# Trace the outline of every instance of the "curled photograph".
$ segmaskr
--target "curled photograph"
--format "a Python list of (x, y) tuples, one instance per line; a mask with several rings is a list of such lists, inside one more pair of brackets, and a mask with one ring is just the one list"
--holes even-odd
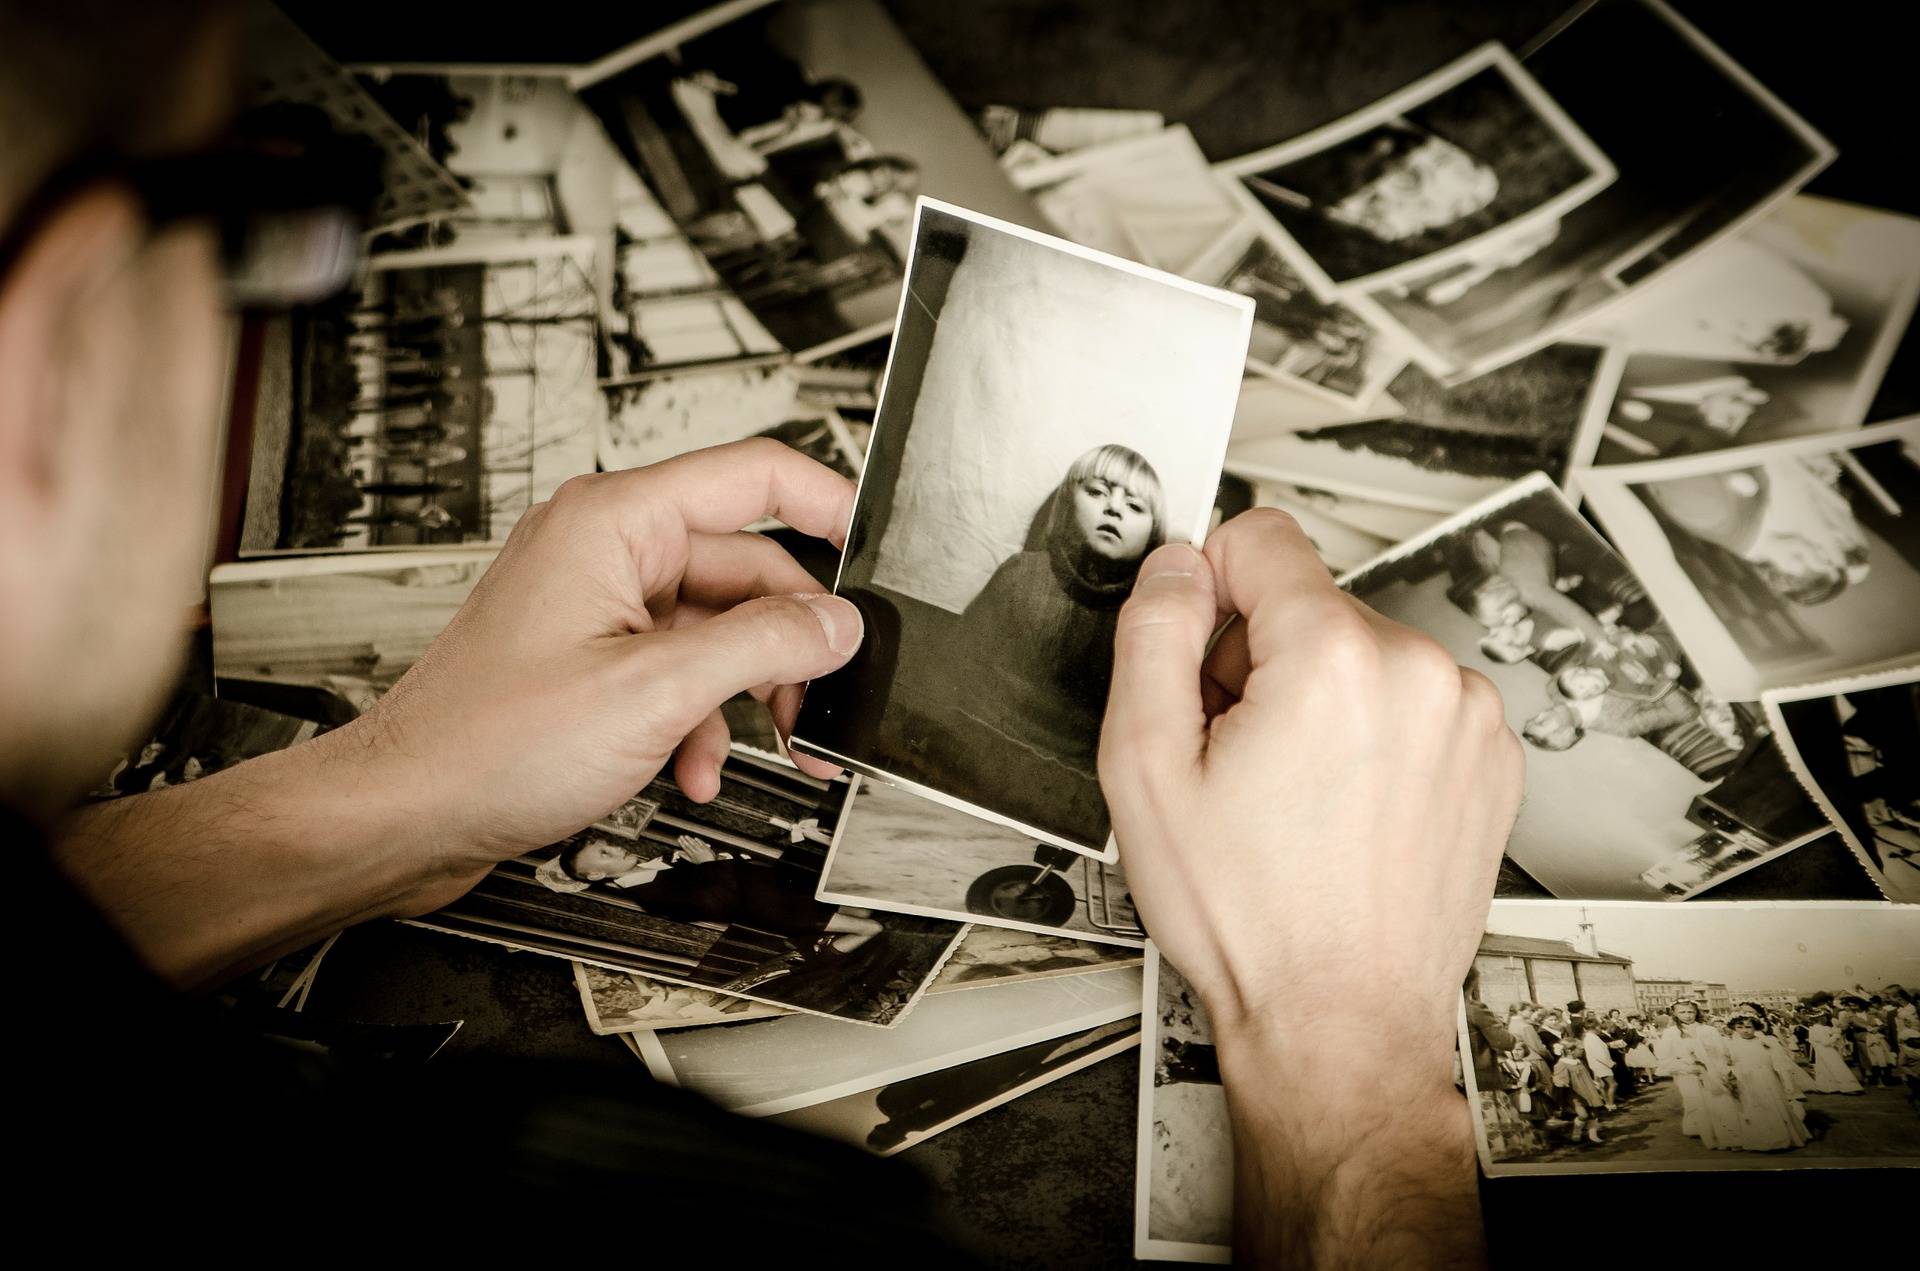
[(1161, 543), (1200, 540), (1209, 524), (1252, 320), (1251, 301), (923, 199), (901, 319), (835, 592), (862, 608), (867, 637), (848, 667), (811, 684), (794, 732), (794, 746), (1079, 852), (1104, 855), (1110, 832), (1094, 766), (1118, 615), (1143, 559)]

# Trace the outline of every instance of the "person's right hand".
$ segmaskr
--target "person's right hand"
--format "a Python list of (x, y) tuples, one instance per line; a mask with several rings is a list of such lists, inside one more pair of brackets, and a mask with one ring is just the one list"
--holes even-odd
[[(1133, 895), (1151, 936), (1204, 996), (1218, 1029), (1251, 1024), (1329, 1040), (1348, 1055), (1395, 1047), (1395, 1064), (1430, 1063), (1450, 1071), (1460, 987), (1484, 928), (1495, 875), (1521, 790), (1522, 758), (1495, 687), (1424, 635), (1380, 615), (1337, 588), (1296, 523), (1264, 508), (1237, 517), (1212, 535), (1202, 553), (1181, 545), (1163, 547), (1146, 561), (1118, 623), (1115, 669), (1099, 757), (1102, 780)], [(1210, 649), (1209, 640), (1228, 617), (1236, 618)]]

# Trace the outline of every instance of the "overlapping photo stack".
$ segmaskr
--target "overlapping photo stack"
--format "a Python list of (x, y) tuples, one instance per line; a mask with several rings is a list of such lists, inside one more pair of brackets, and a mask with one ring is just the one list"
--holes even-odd
[[(1224, 1259), (1230, 1221), (1230, 1138), (1202, 1007), (1146, 942), (1098, 813), (1024, 797), (1023, 776), (940, 756), (927, 725), (1022, 743), (1074, 721), (942, 690), (928, 660), (1069, 515), (1052, 493), (1061, 469), (1141, 497), (1158, 542), (1253, 505), (1290, 511), (1347, 589), (1493, 679), (1527, 748), (1527, 793), (1469, 1001), (1499, 1034), (1463, 1030), (1463, 1065), (1489, 1172), (1912, 1162), (1915, 1066), (1920, 900), (1920, 419), (1884, 419), (1874, 401), (1920, 295), (1920, 221), (1799, 193), (1836, 153), (1797, 113), (1658, 0), (1600, 0), (1521, 50), (1481, 46), (1358, 112), (1246, 155), (1208, 155), (1185, 128), (1150, 111), (955, 105), (881, 9), (866, 0), (790, 0), (696, 10), (595, 62), (511, 70), (428, 64), (334, 66), (325, 106), (407, 177), (358, 287), (332, 304), (245, 331), (234, 393), (245, 510), (210, 592), (220, 698), (323, 723), (349, 718), (391, 687), (460, 605), (518, 515), (566, 479), (764, 433), (858, 477), (889, 532), (837, 579), (896, 654), (870, 719), (810, 695), (802, 741), (870, 777), (806, 777), (749, 702), (728, 713), (737, 741), (716, 800), (694, 803), (662, 776), (597, 826), (496, 872), (423, 927), (571, 959), (592, 1030), (623, 1037), (652, 1072), (744, 1113), (784, 1118), (888, 1152), (1138, 1041), (1144, 1000), (1137, 1243), (1142, 1255)], [(1223, 351), (1238, 395), (1192, 405), (1177, 449), (1111, 410), (1113, 436), (1079, 431), (1043, 385), (997, 386), (991, 356), (959, 364), (961, 341), (1012, 348), (1029, 328), (992, 325), (998, 302), (1047, 324), (1067, 392), (1098, 396), (1076, 362), (1124, 351), (1158, 304), (1162, 380)], [(1850, 906), (1716, 903), (1712, 888), (1796, 850), (1848, 859), (1863, 899)], [(1052, 402), (1061, 421), (1034, 476), (1021, 469), (1006, 403)], [(1197, 314), (1211, 288), (1233, 300), (1245, 351)], [(1085, 764), (1053, 753), (1049, 793), (1091, 781)], [(1771, 1113), (1778, 1082), (1782, 1141), (1737, 1128)], [(1023, 273), (1036, 250), (1080, 262)], [(1621, 93), (1622, 65), (1660, 92)]]

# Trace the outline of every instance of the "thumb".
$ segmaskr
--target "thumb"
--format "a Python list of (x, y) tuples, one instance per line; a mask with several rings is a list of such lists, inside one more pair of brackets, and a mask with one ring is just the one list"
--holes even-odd
[(695, 625), (634, 636), (646, 662), (648, 678), (655, 681), (674, 705), (673, 716), (691, 728), (723, 702), (758, 685), (799, 684), (841, 668), (858, 648), (864, 635), (861, 613), (851, 602), (833, 595), (773, 595), (749, 600)]
[(1108, 780), (1196, 761), (1204, 742), (1205, 716), (1201, 691), (1202, 663), (1218, 617), (1212, 570), (1203, 554), (1184, 544), (1170, 544), (1155, 551), (1141, 566), (1131, 595), (1119, 613), (1116, 630), (1114, 668), (1100, 748), (1100, 769)]

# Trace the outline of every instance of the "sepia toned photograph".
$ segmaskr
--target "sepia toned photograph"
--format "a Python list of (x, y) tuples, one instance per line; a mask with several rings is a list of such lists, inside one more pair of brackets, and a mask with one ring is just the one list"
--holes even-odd
[(1222, 172), (1236, 178), (1278, 227), (1295, 266), (1329, 287), (1372, 287), (1499, 249), (1495, 245), (1553, 222), (1609, 185), (1616, 175), (1610, 160), (1503, 47), (1490, 42), (1361, 111), (1291, 140), (1219, 165)]
[(1204, 1005), (1190, 984), (1149, 943), (1144, 991), (1143, 1033), (1140, 1065), (1134, 1256), (1141, 1259), (1214, 1263), (1230, 1262), (1233, 1225), (1233, 1139), (1219, 1063)]
[(835, 1139), (889, 1157), (1006, 1103), (1139, 1045), (1140, 1029), (1138, 1019), (1123, 1020), (907, 1079), (778, 1116), (775, 1120), (790, 1127)]
[(590, 1031), (600, 1036), (770, 1018), (791, 1014), (786, 1008), (706, 989), (668, 983), (648, 977), (574, 961), (574, 979)]
[(1387, 385), (1384, 397), (1397, 407), (1394, 417), (1331, 425), (1258, 440), (1237, 441), (1228, 453), (1228, 469), (1254, 479), (1302, 484), (1447, 514), (1496, 494), (1512, 481), (1539, 470), (1564, 487), (1598, 439), (1624, 365), (1624, 354), (1596, 344), (1556, 344), (1457, 387), (1448, 388), (1415, 366), (1404, 367)]
[(392, 686), (454, 617), (495, 557), (494, 549), (273, 558), (215, 566), (209, 582), (214, 670), (219, 677), (320, 686), (367, 705)]
[(867, 638), (846, 668), (811, 683), (794, 729), (793, 746), (1078, 852), (1111, 855), (1109, 825), (1093, 762), (1111, 669), (1114, 624), (1143, 558), (1161, 543), (1205, 537), (1241, 377), (1253, 304), (1248, 300), (925, 199), (919, 215), (915, 252), (881, 403), (835, 591), (862, 608)]
[(1120, 866), (1036, 841), (1029, 836), (876, 781), (860, 781), (849, 814), (841, 820), (816, 892), (821, 900), (1138, 948), (1143, 938)]
[(1768, 692), (1763, 701), (1780, 745), (1796, 776), (1831, 819), (1884, 895), (1894, 901), (1920, 902), (1920, 671), (1912, 668)]
[[(1486, 253), (1365, 289), (1349, 303), (1376, 306), (1375, 319), (1393, 324), (1426, 370), (1453, 381), (1466, 380), (1567, 335), (1571, 328), (1698, 251), (1737, 231), (1809, 180), (1832, 160), (1836, 150), (1806, 122), (1660, 0), (1598, 0), (1526, 52), (1521, 63), (1541, 88), (1610, 159), (1619, 174), (1603, 191), (1554, 219), (1500, 241)], [(1660, 92), (1622, 92), (1623, 67), (1636, 83), (1660, 85)]]
[(1920, 286), (1920, 219), (1802, 195), (1787, 200), (1742, 234), (1703, 253), (1685, 269), (1645, 289), (1591, 328), (1590, 334), (1632, 348), (1594, 463), (1638, 462), (1860, 427), (1912, 317)]
[(1290, 383), (1342, 405), (1364, 409), (1408, 362), (1407, 355), (1352, 309), (1338, 302), (1321, 300), (1254, 219), (1242, 218), (1182, 274), (1195, 280), (1249, 297), (1256, 307), (1246, 366), (1258, 374)]
[(908, 257), (915, 197), (921, 193), (965, 203), (988, 214), (1037, 225), (1039, 216), (1004, 176), (994, 156), (878, 5), (865, 0), (799, 0), (754, 11), (603, 78), (575, 84), (625, 158), (719, 277), (779, 346), (795, 355), (843, 347), (883, 334), (893, 319)]
[(1681, 636), (1710, 687), (1728, 700), (1755, 701), (1763, 692), (1911, 659), (1920, 647), (1913, 619), (1920, 602), (1920, 417), (1859, 430), (1658, 462), (1593, 469), (1581, 476), (1589, 506)]
[(146, 741), (136, 749), (122, 753), (87, 796), (92, 799), (110, 799), (149, 792), (194, 781), (247, 759), (295, 746), (324, 730), (319, 724), (243, 703), (223, 700), (192, 688), (183, 688), (173, 699)]
[(501, 863), (469, 893), (416, 924), (678, 984), (712, 990), (846, 1021), (888, 1028), (904, 1017), (947, 959), (963, 929), (961, 924), (818, 902), (813, 895), (828, 842), (850, 795), (847, 781), (820, 782), (783, 763), (735, 750), (723, 768), (720, 794), (708, 803), (694, 803), (663, 773), (636, 797), (653, 807), (635, 836), (591, 828), (546, 851)]
[(1139, 1015), (1141, 970), (1120, 968), (1076, 976), (1039, 980), (928, 996), (896, 1028), (851, 1030), (836, 1021), (802, 1015), (708, 1028), (627, 1034), (655, 1079), (697, 1092), (729, 1111), (746, 1116), (777, 1115)]
[(1482, 1167), (1488, 1176), (1920, 1165), (1912, 1066), (1920, 1060), (1916, 983), (1920, 981), (1920, 910), (1865, 902), (1650, 905), (1496, 900), (1463, 992), (1461, 1055)]
[(1510, 859), (1555, 896), (1653, 900), (1685, 898), (1826, 833), (1829, 824), (1789, 775), (1753, 699), (1725, 699), (1708, 687), (1645, 585), (1545, 478), (1536, 475), (1340, 580), (1345, 589), (1377, 610), (1434, 638), (1463, 666), (1483, 673), (1500, 689), (1509, 725), (1524, 743), (1527, 793), (1507, 845)]

